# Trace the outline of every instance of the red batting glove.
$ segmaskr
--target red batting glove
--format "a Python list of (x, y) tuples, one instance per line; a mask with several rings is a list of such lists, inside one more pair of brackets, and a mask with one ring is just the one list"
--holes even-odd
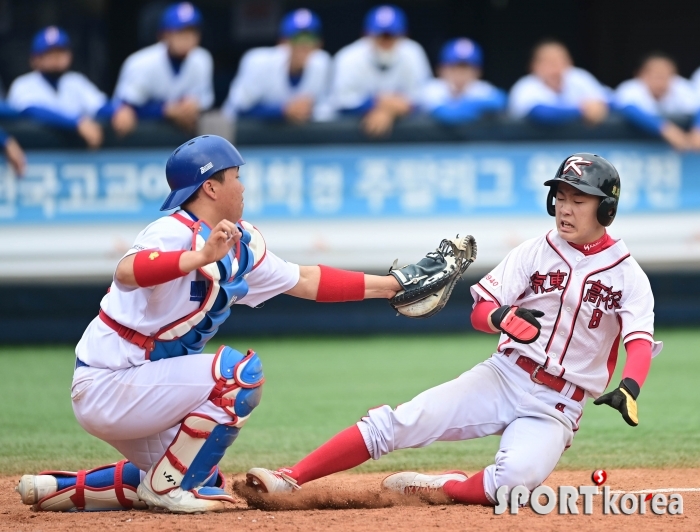
[(541, 326), (537, 319), (544, 316), (544, 312), (534, 309), (528, 309), (515, 306), (504, 305), (494, 311), (491, 315), (491, 321), (494, 326), (515, 341), (519, 343), (528, 344), (537, 340), (540, 334)]

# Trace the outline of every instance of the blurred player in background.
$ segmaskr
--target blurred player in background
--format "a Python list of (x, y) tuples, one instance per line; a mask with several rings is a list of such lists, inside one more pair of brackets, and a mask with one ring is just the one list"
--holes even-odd
[(568, 50), (562, 43), (554, 40), (545, 40), (534, 47), (530, 66), (531, 74), (522, 78), (512, 87), (509, 98), (509, 112), (515, 118), (527, 118), (543, 124), (559, 124), (582, 119), (592, 125), (602, 122), (608, 115), (608, 97), (605, 89), (589, 72), (574, 66)]
[(223, 107), (224, 113), (232, 119), (235, 115), (269, 120), (285, 120), (295, 123), (306, 123), (314, 117), (314, 108), (322, 112), (319, 107), (327, 96), (331, 59), (329, 54), (321, 48), (321, 22), (318, 16), (308, 9), (297, 9), (284, 17), (280, 27), (280, 42), (277, 46), (256, 48), (249, 51), (243, 56), (237, 75), (232, 83), (228, 97)]
[(168, 6), (163, 15), (160, 24), (160, 41), (137, 52), (127, 58), (122, 67), (114, 94), (116, 99), (132, 107), (140, 119), (166, 118), (185, 130), (194, 130), (201, 112), (210, 108), (214, 102), (213, 81), (213, 62), (210, 52), (200, 47), (202, 17), (198, 9), (188, 2)]
[(96, 148), (103, 143), (103, 129), (96, 119), (111, 119), (112, 126), (118, 134), (126, 134), (133, 112), (127, 107), (109, 102), (106, 96), (85, 75), (69, 70), (72, 60), (69, 37), (65, 31), (55, 26), (50, 26), (37, 33), (32, 42), (30, 63), (33, 71), (17, 78), (11, 85), (8, 96), (8, 103), (25, 116), (49, 126), (75, 131), (83, 138), (89, 147)]
[(691, 136), (666, 117), (684, 117), (695, 116), (700, 105), (700, 98), (696, 94), (691, 83), (677, 74), (677, 68), (674, 60), (666, 54), (659, 52), (653, 52), (644, 58), (634, 78), (623, 82), (616, 90), (613, 99), (614, 106), (629, 122), (643, 130), (663, 138), (675, 149), (684, 150), (691, 148)]
[(505, 92), (480, 79), (482, 70), (483, 58), (481, 47), (471, 39), (459, 38), (447, 42), (441, 50), (438, 71), (438, 78), (428, 82), (424, 88), (422, 102), (423, 107), (432, 117), (441, 122), (449, 124), (465, 123), (477, 120), (485, 113), (502, 111), (505, 107), (507, 98)]
[(430, 64), (421, 45), (406, 37), (407, 25), (405, 13), (396, 6), (384, 5), (372, 9), (366, 16), (364, 27), (365, 36), (343, 48), (335, 55), (331, 99), (339, 112), (363, 115), (363, 130), (371, 136), (381, 136), (390, 132), (396, 119), (409, 113), (420, 102), (421, 92), (425, 83), (431, 76)]
[(700, 99), (700, 67), (694, 71), (690, 78), (690, 81), (693, 86), (694, 90)]
[(0, 146), (8, 162), (18, 176), (22, 176), (26, 168), (26, 157), (21, 147), (18, 142), (4, 131), (0, 128)]

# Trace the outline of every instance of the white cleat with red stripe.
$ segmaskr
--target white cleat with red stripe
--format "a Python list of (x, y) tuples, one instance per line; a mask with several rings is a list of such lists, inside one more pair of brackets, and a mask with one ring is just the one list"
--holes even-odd
[(454, 480), (462, 482), (467, 480), (468, 476), (464, 473), (460, 471), (451, 471), (438, 475), (430, 475), (413, 472), (402, 472), (393, 474), (385, 478), (382, 482), (382, 488), (404, 494), (413, 494), (421, 492), (432, 492), (441, 491), (445, 483), (451, 480)]
[(246, 485), (253, 488), (260, 493), (291, 493), (301, 488), (294, 479), (282, 471), (274, 471), (262, 468), (251, 468), (246, 475)]

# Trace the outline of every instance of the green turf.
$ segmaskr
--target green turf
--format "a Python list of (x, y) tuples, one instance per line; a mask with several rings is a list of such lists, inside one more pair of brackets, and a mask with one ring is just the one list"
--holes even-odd
[[(242, 471), (254, 465), (273, 467), (290, 464), (340, 430), (357, 421), (371, 406), (403, 403), (422, 390), (453, 378), (490, 354), (494, 346), (494, 338), (474, 334), (408, 337), (257, 339), (229, 342), (242, 350), (252, 346), (262, 355), (267, 379), (263, 400), (222, 463), (228, 471)], [(641, 426), (629, 428), (612, 408), (588, 405), (573, 447), (566, 452), (559, 465), (563, 468), (700, 466), (700, 384), (699, 330), (664, 330), (656, 336), (665, 342), (665, 350), (654, 362), (640, 401)], [(0, 474), (14, 474), (47, 468), (71, 469), (95, 466), (120, 457), (110, 446), (84, 433), (73, 417), (69, 395), (73, 358), (72, 347), (0, 348)], [(475, 469), (491, 463), (498, 443), (496, 436), (468, 442), (438, 443), (427, 448), (400, 451), (363, 466), (361, 470), (427, 469), (456, 468)]]

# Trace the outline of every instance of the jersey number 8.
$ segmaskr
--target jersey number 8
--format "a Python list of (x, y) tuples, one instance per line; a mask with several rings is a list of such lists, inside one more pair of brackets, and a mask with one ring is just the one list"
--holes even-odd
[(588, 326), (589, 329), (593, 329), (596, 328), (600, 325), (600, 321), (603, 315), (603, 312), (599, 309), (594, 309), (593, 312), (591, 319)]

